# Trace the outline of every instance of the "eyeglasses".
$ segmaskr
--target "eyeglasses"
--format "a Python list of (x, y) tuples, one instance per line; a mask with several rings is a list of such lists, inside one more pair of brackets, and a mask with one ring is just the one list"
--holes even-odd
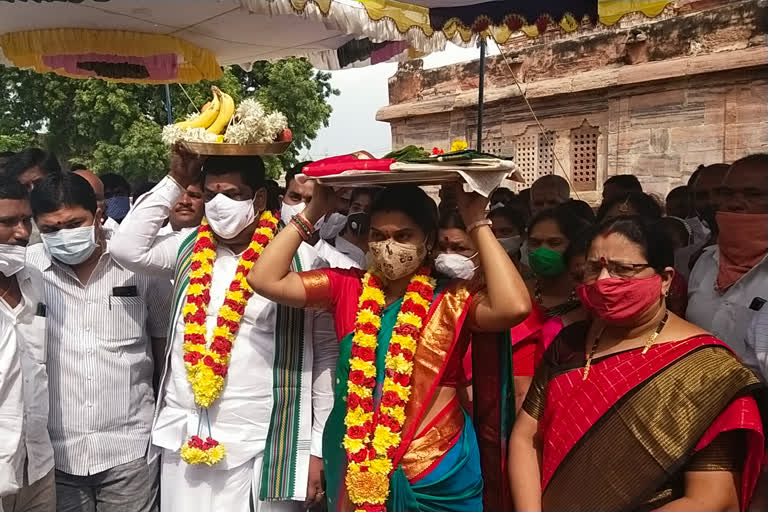
[(651, 268), (651, 265), (647, 263), (622, 263), (611, 261), (602, 258), (599, 260), (587, 260), (584, 267), (584, 280), (595, 280), (605, 267), (611, 277), (624, 278), (634, 278), (638, 273), (647, 268)]

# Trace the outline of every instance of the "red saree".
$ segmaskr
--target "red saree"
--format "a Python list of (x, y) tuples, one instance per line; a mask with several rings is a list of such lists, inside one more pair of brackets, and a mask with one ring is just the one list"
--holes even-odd
[(765, 443), (760, 413), (754, 396), (761, 391), (760, 382), (750, 370), (742, 365), (725, 344), (710, 336), (698, 336), (676, 342), (654, 345), (644, 356), (641, 349), (627, 351), (594, 360), (587, 380), (583, 381), (585, 322), (565, 328), (540, 366), (523, 408), (539, 421), (542, 440), (542, 501), (544, 510), (599, 511), (651, 510), (682, 496), (685, 470), (700, 470), (697, 461), (711, 451), (720, 435), (736, 433), (739, 445), (747, 446), (737, 466), (729, 469), (741, 473), (740, 508), (746, 509), (755, 486), (765, 454)]

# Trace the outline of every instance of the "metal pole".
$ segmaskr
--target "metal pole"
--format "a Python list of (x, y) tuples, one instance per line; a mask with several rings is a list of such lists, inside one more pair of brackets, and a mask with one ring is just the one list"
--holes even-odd
[(485, 60), (486, 58), (486, 42), (483, 36), (480, 41), (480, 52), (479, 75), (478, 100), (477, 121), (477, 140), (476, 151), (482, 151), (483, 125), (484, 95)]
[(170, 88), (169, 84), (165, 84), (165, 104), (167, 115), (167, 120), (168, 124), (173, 124), (173, 116), (171, 100)]

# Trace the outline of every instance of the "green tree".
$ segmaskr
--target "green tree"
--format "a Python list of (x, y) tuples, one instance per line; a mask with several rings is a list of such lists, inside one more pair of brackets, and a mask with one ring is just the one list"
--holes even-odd
[[(117, 172), (131, 181), (157, 179), (167, 172), (167, 149), (160, 140), (162, 127), (167, 121), (164, 90), (163, 86), (116, 84), (96, 79), (75, 80), (51, 74), (41, 74), (0, 65), (0, 151), (17, 151), (31, 145), (37, 145), (57, 153), (63, 161), (81, 161), (97, 172)], [(294, 58), (272, 63), (260, 62), (247, 72), (239, 68), (227, 68), (220, 81), (171, 86), (173, 114), (176, 120), (182, 119), (209, 101), (213, 84), (232, 95), (236, 102), (253, 95), (271, 109), (281, 110), (286, 116), (294, 136), (294, 143), (289, 151), (277, 158), (267, 159), (269, 174), (278, 178), (283, 168), (295, 164), (300, 150), (309, 147), (321, 127), (327, 126), (331, 111), (326, 99), (340, 93), (329, 85), (330, 74), (315, 71), (305, 59)]]

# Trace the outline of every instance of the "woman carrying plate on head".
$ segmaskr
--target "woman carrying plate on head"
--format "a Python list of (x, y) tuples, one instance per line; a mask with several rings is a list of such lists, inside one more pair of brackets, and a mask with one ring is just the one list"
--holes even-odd
[(482, 511), (482, 481), (476, 437), (470, 420), (457, 401), (456, 387), (462, 383), (461, 357), (466, 349), (470, 331), (504, 331), (524, 319), (532, 307), (524, 283), (485, 219), (486, 198), (458, 191), (459, 210), (476, 249), (487, 287), (481, 290), (467, 281), (437, 277), (428, 256), (436, 244), (437, 209), (433, 201), (417, 186), (395, 185), (383, 190), (372, 206), (369, 250), (371, 265), (368, 271), (328, 269), (298, 273), (289, 271), (291, 260), (302, 240), (311, 235), (313, 225), (332, 203), (332, 194), (326, 187), (316, 187), (314, 199), (303, 213), (290, 220), (291, 229), (285, 229), (269, 244), (247, 279), (257, 293), (289, 306), (321, 308), (333, 311), (340, 345), (334, 406), (325, 428), (323, 453), (329, 508), (338, 511)]

